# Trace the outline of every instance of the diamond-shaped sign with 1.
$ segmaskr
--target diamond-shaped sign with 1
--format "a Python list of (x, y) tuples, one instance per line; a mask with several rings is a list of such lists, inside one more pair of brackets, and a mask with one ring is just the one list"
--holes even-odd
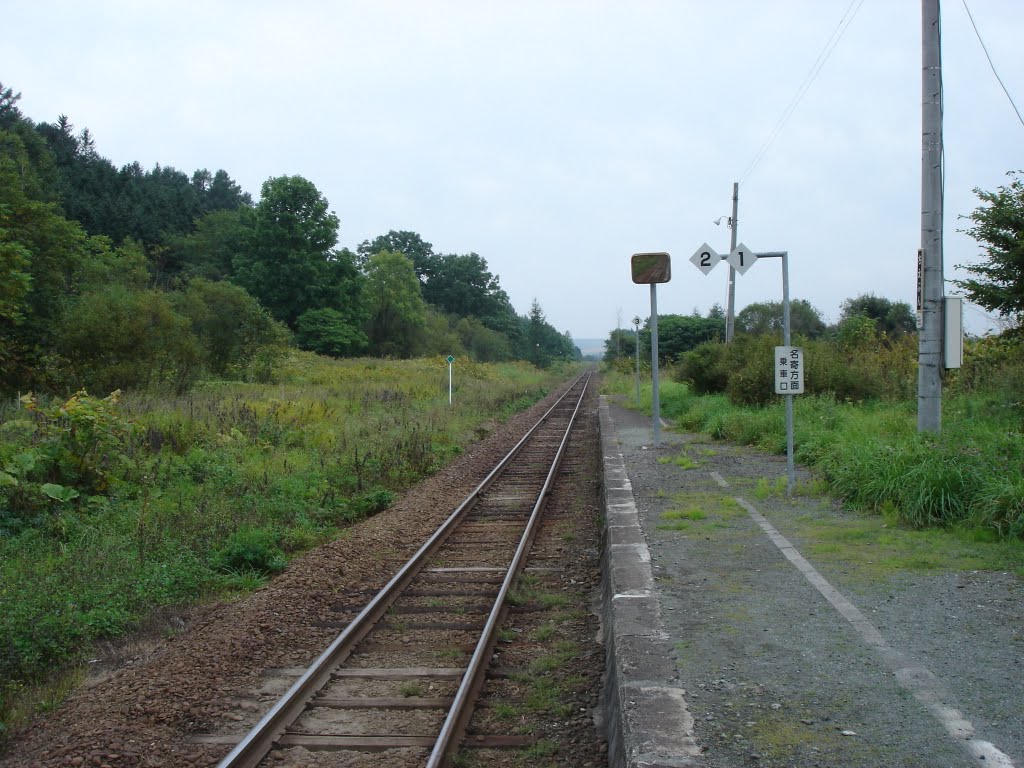
[(742, 275), (751, 267), (758, 258), (757, 254), (749, 250), (745, 245), (741, 243), (736, 248), (732, 250), (727, 258), (729, 263), (738, 273)]
[(706, 275), (720, 262), (721, 256), (717, 253), (705, 242), (693, 254), (689, 260)]

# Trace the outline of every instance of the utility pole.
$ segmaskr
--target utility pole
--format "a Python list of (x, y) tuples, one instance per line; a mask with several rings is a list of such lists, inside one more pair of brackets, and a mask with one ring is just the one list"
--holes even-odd
[(940, 32), (940, 0), (922, 0), (922, 41), (923, 45), (922, 96), (922, 184), (921, 253), (919, 264), (921, 326), (919, 330), (918, 432), (941, 432), (941, 412), (944, 273), (943, 269), (942, 132), (942, 86)]
[[(728, 278), (727, 295), (726, 330), (726, 343), (733, 342), (735, 319), (735, 293), (736, 269), (730, 265)], [(731, 232), (730, 239), (730, 253), (736, 249), (737, 241), (738, 182), (733, 183), (732, 214), (729, 220), (729, 224)]]

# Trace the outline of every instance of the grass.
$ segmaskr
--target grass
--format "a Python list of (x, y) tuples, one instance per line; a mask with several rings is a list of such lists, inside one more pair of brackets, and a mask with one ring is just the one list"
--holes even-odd
[(1001, 541), (979, 529), (970, 530), (910, 529), (896, 525), (891, 517), (868, 515), (842, 516), (805, 516), (790, 523), (793, 533), (811, 542), (807, 547), (807, 554), (821, 564), (840, 564), (853, 575), (872, 580), (882, 579), (902, 572), (934, 572), (988, 570), (1011, 572), (1024, 579), (1024, 541)]
[(8, 723), (26, 689), (46, 682), (54, 670), (73, 669), (95, 641), (127, 634), (160, 606), (188, 604), (255, 589), (297, 553), (344, 534), (344, 527), (387, 508), (397, 494), (443, 466), (502, 419), (540, 399), (564, 375), (522, 364), (460, 364), (453, 406), (448, 404), (447, 365), (442, 361), (332, 360), (297, 351), (288, 358), (273, 385), (213, 381), (181, 397), (142, 392), (105, 400), (85, 397), (75, 401), (36, 402), (34, 412), (18, 402), (0, 404), (0, 724)]
[[(784, 532), (816, 543), (805, 545), (818, 562), (845, 562), (864, 578), (878, 579), (900, 572), (988, 570), (1010, 572), (1024, 579), (1024, 418), (1019, 401), (999, 391), (966, 393), (953, 391), (945, 397), (943, 431), (939, 436), (917, 434), (915, 403), (906, 401), (849, 403), (818, 395), (795, 399), (796, 460), (815, 471), (812, 480), (797, 482), (796, 496), (833, 498), (863, 515), (837, 516), (827, 511), (797, 520)], [(661, 413), (682, 429), (776, 453), (785, 453), (784, 417), (782, 403), (761, 408), (736, 407), (723, 396), (693, 396), (684, 384), (663, 380)], [(658, 525), (662, 529), (683, 531), (729, 524), (719, 513), (700, 520), (692, 511), (711, 512), (707, 500), (675, 499)], [(744, 490), (762, 502), (785, 495), (786, 479), (762, 477)], [(649, 412), (649, 387), (645, 397)]]
[(532, 631), (530, 637), (533, 642), (544, 644), (552, 641), (557, 636), (557, 628), (552, 624), (545, 624)]
[(543, 738), (530, 747), (523, 751), (522, 756), (524, 760), (531, 761), (550, 757), (557, 752), (557, 743), (550, 740), (543, 740)]
[(463, 659), (466, 655), (465, 651), (459, 648), (448, 648), (436, 652), (436, 657), (443, 661), (454, 661)]
[[(571, 672), (570, 668), (580, 651), (577, 643), (562, 636), (559, 631), (567, 622), (580, 618), (581, 611), (566, 611), (572, 602), (564, 595), (544, 589), (544, 580), (533, 573), (522, 574), (517, 587), (508, 597), (512, 605), (535, 604), (550, 612), (543, 623), (530, 629), (525, 639), (537, 645), (531, 649), (531, 657), (525, 666), (511, 672), (509, 678), (518, 688), (514, 701), (497, 702), (492, 711), (497, 719), (519, 721), (515, 729), (517, 733), (532, 733), (539, 714), (560, 719), (568, 718), (574, 712), (573, 693), (588, 685), (588, 679), (581, 674)], [(530, 748), (520, 755), (536, 755)], [(525, 764), (537, 765), (532, 761)]]
[(399, 686), (399, 691), (402, 696), (407, 698), (412, 697), (419, 697), (423, 695), (423, 688), (421, 683), (417, 682), (404, 682)]
[(684, 453), (674, 457), (660, 457), (657, 459), (658, 463), (664, 465), (669, 464), (673, 464), (684, 469), (694, 469), (700, 467), (700, 463), (695, 461)]
[(666, 530), (685, 531), (691, 528), (691, 522), (705, 520), (707, 517), (707, 513), (696, 507), (690, 507), (686, 509), (677, 509), (669, 510), (661, 514), (661, 519), (663, 522), (658, 524), (657, 528), (661, 530)]
[[(801, 491), (815, 496), (826, 491), (850, 508), (875, 513), (890, 510), (901, 525), (915, 529), (934, 527), (990, 530), (1000, 539), (1024, 539), (1024, 412), (1019, 401), (1007, 391), (955, 392), (945, 397), (943, 433), (936, 435), (917, 433), (915, 401), (840, 402), (829, 396), (802, 396), (794, 400), (795, 460), (814, 469), (817, 479)], [(682, 382), (661, 382), (661, 414), (683, 429), (778, 454), (786, 452), (784, 406), (780, 399), (764, 407), (743, 407), (732, 404), (725, 395), (694, 396)], [(604, 388), (611, 393), (629, 386), (627, 376), (607, 373)], [(768, 480), (757, 490), (761, 499), (778, 493), (779, 484)], [(650, 388), (645, 391), (643, 408), (650, 412)]]
[(510, 606), (521, 606), (529, 604), (536, 604), (545, 609), (550, 609), (568, 606), (571, 602), (568, 596), (560, 593), (544, 590), (536, 586), (536, 582), (528, 582), (524, 575), (517, 587), (508, 593), (507, 600)]
[(660, 530), (685, 531), (691, 530), (697, 522), (706, 527), (721, 528), (730, 527), (736, 519), (746, 515), (732, 496), (716, 492), (692, 492), (687, 491), (674, 494), (671, 498), (672, 506), (660, 515), (661, 522), (656, 526)]

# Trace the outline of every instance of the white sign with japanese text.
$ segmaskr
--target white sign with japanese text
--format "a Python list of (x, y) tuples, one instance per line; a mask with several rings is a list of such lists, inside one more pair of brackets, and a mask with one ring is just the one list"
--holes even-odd
[(802, 348), (796, 347), (776, 346), (773, 366), (775, 385), (775, 393), (787, 395), (803, 394), (805, 390), (804, 383), (804, 365)]

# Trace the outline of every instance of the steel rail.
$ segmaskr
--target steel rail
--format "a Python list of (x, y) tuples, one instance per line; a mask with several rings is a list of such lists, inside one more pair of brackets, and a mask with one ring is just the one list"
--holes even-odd
[(469, 723), (477, 695), (482, 687), (487, 664), (492, 656), (496, 635), (507, 613), (507, 596), (525, 564), (526, 557), (532, 545), (546, 501), (559, 470), (576, 418), (586, 393), (590, 378), (588, 374), (542, 488), (535, 503), (526, 527), (479, 640), (472, 656), (436, 742), (426, 764), (426, 768), (445, 768), (450, 765), (453, 756), (451, 752), (459, 746)]
[(355, 645), (367, 635), (435, 551), (441, 546), (464, 516), (518, 454), (533, 435), (547, 420), (580, 381), (590, 376), (588, 371), (575, 380), (507, 454), (434, 532), (431, 536), (372, 599), (289, 689), (226, 756), (218, 763), (217, 768), (255, 768), (272, 748), (274, 743), (301, 714), (314, 695), (329, 682), (332, 671), (348, 657)]

